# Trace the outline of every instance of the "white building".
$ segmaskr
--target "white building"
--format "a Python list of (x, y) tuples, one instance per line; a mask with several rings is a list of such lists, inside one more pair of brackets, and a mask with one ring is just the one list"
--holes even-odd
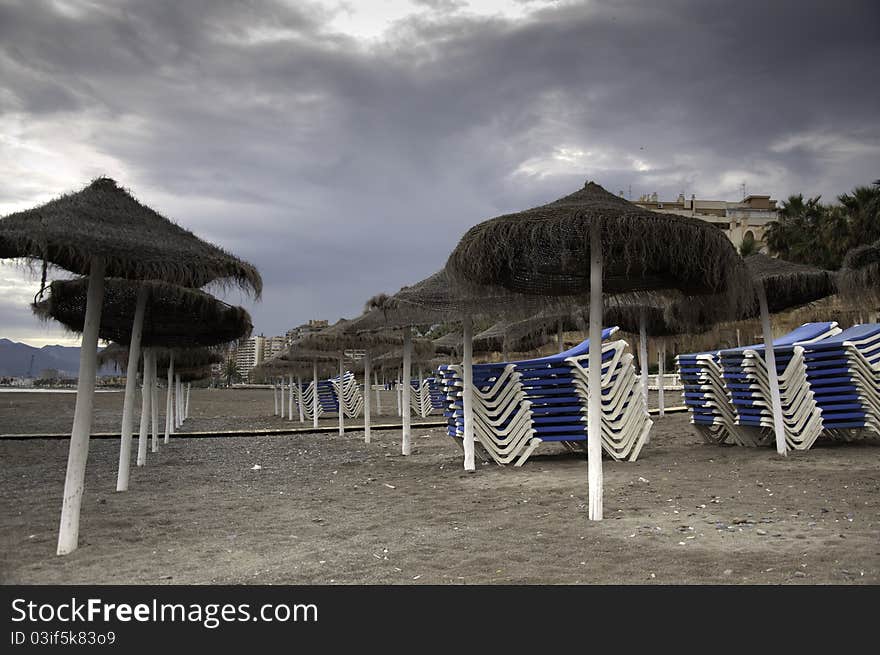
[(688, 200), (681, 193), (675, 201), (660, 201), (655, 193), (641, 197), (633, 203), (659, 213), (677, 214), (698, 218), (714, 225), (723, 230), (738, 250), (744, 240), (750, 237), (756, 241), (758, 246), (762, 245), (767, 224), (778, 219), (778, 210), (775, 201), (768, 195), (749, 195), (739, 202), (712, 200), (700, 200), (693, 195)]
[(243, 379), (247, 379), (251, 370), (262, 361), (264, 343), (265, 337), (261, 335), (244, 339), (239, 342), (234, 354), (237, 370), (239, 374)]

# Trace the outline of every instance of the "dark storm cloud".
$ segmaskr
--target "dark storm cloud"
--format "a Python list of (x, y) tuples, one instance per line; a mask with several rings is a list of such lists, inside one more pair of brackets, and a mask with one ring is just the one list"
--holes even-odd
[[(780, 198), (791, 192), (822, 193), (828, 198), (878, 177), (880, 92), (869, 76), (880, 56), (876, 31), (880, 13), (876, 3), (643, 2), (524, 4), (537, 10), (526, 20), (479, 17), (462, 10), (454, 0), (422, 0), (423, 11), (394, 25), (384, 40), (369, 44), (331, 31), (332, 11), (311, 3), (123, 2), (97, 8), (71, 9), (74, 3), (28, 2), (0, 4), (0, 118), (15, 116), (38, 132), (47, 147), (74, 141), (105, 157), (99, 164), (159, 210), (260, 266), (266, 282), (265, 302), (252, 308), (258, 331), (276, 334), (308, 318), (352, 315), (376, 291), (392, 292), (437, 270), (466, 227), (491, 216), (552, 200), (593, 178), (611, 190), (736, 199), (740, 183)], [(22, 198), (35, 191), (22, 180), (0, 191), (0, 201)]]

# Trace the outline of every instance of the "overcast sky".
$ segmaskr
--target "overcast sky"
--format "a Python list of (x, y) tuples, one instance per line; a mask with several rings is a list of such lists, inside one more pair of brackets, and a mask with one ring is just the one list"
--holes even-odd
[[(743, 182), (749, 193), (835, 195), (880, 178), (880, 86), (875, 82), (880, 54), (880, 2), (667, 1), (575, 2), (544, 0), (352, 0), (348, 2), (169, 0), (0, 0), (0, 215), (31, 207), (107, 174), (162, 214), (258, 266), (266, 285), (262, 303), (244, 302), (253, 315), (256, 332), (272, 336), (312, 318), (335, 319), (357, 315), (368, 297), (417, 281), (439, 269), (466, 228), (489, 217), (555, 200), (592, 179), (614, 192), (739, 200)], [(62, 331), (36, 322), (28, 307), (39, 284), (22, 268), (0, 263), (0, 336), (34, 344), (78, 342)]]

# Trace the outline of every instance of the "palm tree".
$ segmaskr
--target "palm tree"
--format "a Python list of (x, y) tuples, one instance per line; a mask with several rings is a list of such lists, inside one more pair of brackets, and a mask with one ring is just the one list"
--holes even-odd
[(234, 359), (231, 358), (226, 361), (223, 374), (226, 378), (228, 387), (232, 386), (233, 383), (241, 378), (240, 374), (237, 368), (237, 365)]
[(872, 243), (880, 238), (880, 180), (876, 180), (871, 186), (861, 186), (854, 189), (851, 194), (842, 194), (837, 198), (848, 214), (849, 232), (849, 238), (846, 248), (852, 248), (863, 244)]
[(826, 208), (820, 202), (820, 195), (805, 200), (802, 194), (789, 196), (788, 201), (783, 201), (779, 211), (779, 220), (768, 223), (765, 235), (765, 241), (770, 252), (790, 261), (814, 265), (821, 265), (820, 260), (826, 259), (822, 255), (822, 244), (821, 229), (825, 220)]

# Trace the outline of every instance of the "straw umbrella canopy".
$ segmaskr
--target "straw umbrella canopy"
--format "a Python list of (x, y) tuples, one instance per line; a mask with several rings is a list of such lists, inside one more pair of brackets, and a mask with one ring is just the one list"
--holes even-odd
[[(339, 360), (338, 352), (331, 354), (320, 350), (304, 348), (296, 341), (270, 361), (272, 366), (280, 372), (286, 370), (291, 373), (301, 371), (306, 366), (310, 366), (313, 380), (314, 390), (312, 401), (313, 426), (316, 430), (318, 426), (318, 399), (319, 363), (322, 364), (321, 368), (326, 370)], [(300, 391), (303, 389), (300, 382)], [(330, 371), (327, 375), (333, 375)]]
[[(377, 296), (369, 303), (373, 308), (362, 316), (350, 322), (346, 328), (350, 332), (370, 332), (401, 329), (410, 344), (412, 328), (425, 328), (440, 322), (460, 322), (462, 326), (464, 443), (464, 469), (470, 471), (475, 471), (473, 420), (471, 401), (472, 377), (472, 328), (474, 316), (512, 316), (534, 313), (541, 305), (543, 301), (498, 287), (483, 288), (479, 296), (452, 284), (444, 269), (415, 284), (404, 288), (393, 296)], [(403, 419), (402, 454), (409, 455), (411, 448), (411, 425), (409, 411), (409, 385), (403, 385)], [(404, 346), (403, 377), (409, 380), (411, 361)]]
[[(289, 399), (288, 403), (289, 411), (288, 416), (289, 420), (293, 420), (293, 404), (294, 400), (293, 381), (296, 376), (299, 391), (296, 395), (301, 423), (305, 421), (302, 403), (302, 378), (311, 376), (314, 372), (316, 386), (319, 376), (332, 376), (336, 366), (334, 358), (326, 357), (319, 360), (311, 356), (290, 356), (290, 348), (263, 362), (250, 369), (249, 378), (253, 381), (271, 382), (275, 404), (275, 415), (280, 414), (278, 380), (289, 376)], [(282, 384), (280, 404), (284, 404)], [(289, 355), (289, 359), (281, 359), (285, 355)], [(315, 417), (315, 428), (318, 421)]]
[(849, 299), (867, 299), (875, 303), (880, 302), (880, 239), (871, 244), (859, 246), (849, 251), (844, 258), (842, 267), (839, 273), (839, 284), (842, 294)]
[[(190, 369), (206, 367), (223, 362), (223, 357), (220, 352), (210, 347), (172, 348), (165, 348), (155, 347), (157, 364), (161, 368), (167, 367), (173, 358), (177, 366), (181, 369)], [(127, 366), (129, 358), (129, 350), (124, 344), (113, 342), (100, 352), (97, 357), (100, 366), (110, 363), (114, 363), (122, 367)]]
[[(405, 338), (401, 335), (390, 331), (364, 331), (360, 332), (345, 330), (350, 321), (340, 320), (335, 324), (318, 332), (306, 335), (298, 341), (298, 346), (307, 350), (339, 353), (339, 373), (340, 385), (342, 380), (344, 351), (351, 349), (364, 349), (363, 365), (364, 369), (364, 443), (371, 443), (371, 398), (370, 389), (371, 359), (374, 354), (382, 353), (397, 348), (403, 348)], [(344, 436), (344, 414), (340, 406), (339, 417), (339, 434)], [(379, 302), (377, 299), (367, 302), (368, 308), (372, 302)]]
[[(160, 280), (185, 286), (200, 287), (216, 281), (237, 285), (259, 297), (262, 281), (256, 269), (217, 247), (203, 241), (137, 201), (111, 179), (99, 178), (79, 192), (67, 194), (38, 207), (9, 215), (0, 220), (0, 258), (28, 258), (42, 260), (45, 272), (49, 264), (89, 278), (87, 301), (89, 308), (84, 323), (76, 406), (70, 444), (57, 552), (65, 555), (76, 549), (78, 542), (80, 509), (91, 428), (98, 332), (104, 276), (142, 280)], [(136, 329), (131, 340), (138, 350), (140, 337)], [(130, 426), (124, 426), (123, 432), (130, 432)]]
[(433, 340), (434, 347), (436, 352), (449, 355), (455, 354), (459, 352), (462, 341), (462, 336), (461, 332), (452, 331), (445, 334), (444, 335)]
[[(99, 326), (99, 338), (129, 346), (138, 298), (145, 289), (146, 297), (142, 322), (141, 347), (188, 348), (194, 346), (210, 346), (234, 341), (249, 336), (252, 330), (250, 314), (242, 308), (229, 305), (200, 290), (154, 281), (136, 282), (119, 278), (106, 279)], [(45, 320), (54, 319), (72, 331), (81, 333), (84, 327), (87, 299), (88, 279), (80, 278), (72, 280), (54, 281), (48, 287), (49, 295), (32, 306), (36, 315)]]
[(182, 382), (194, 382), (206, 379), (211, 377), (211, 367), (197, 367), (193, 368), (180, 369), (179, 372), (180, 378)]
[(829, 271), (766, 256), (762, 254), (755, 254), (744, 259), (754, 284), (754, 292), (758, 302), (758, 312), (750, 311), (749, 316), (760, 316), (765, 347), (765, 355), (771, 399), (776, 447), (779, 454), (786, 455), (788, 449), (785, 436), (781, 401), (769, 313), (795, 308), (834, 294), (837, 290), (835, 275)]
[[(601, 383), (601, 341), (603, 293), (650, 293), (674, 289), (690, 295), (726, 294), (726, 302), (718, 305), (718, 312), (733, 314), (748, 303), (748, 276), (741, 259), (724, 233), (694, 218), (650, 212), (609, 193), (595, 183), (587, 182), (583, 189), (548, 204), (517, 213), (500, 216), (474, 226), (463, 237), (447, 261), (446, 269), (453, 282), (478, 294), (481, 287), (500, 287), (515, 292), (543, 297), (590, 296), (590, 335), (589, 388), (598, 391)], [(589, 477), (589, 518), (602, 519), (602, 480), (600, 439), (588, 439)], [(590, 393), (587, 432), (593, 436), (601, 434), (601, 394)]]

